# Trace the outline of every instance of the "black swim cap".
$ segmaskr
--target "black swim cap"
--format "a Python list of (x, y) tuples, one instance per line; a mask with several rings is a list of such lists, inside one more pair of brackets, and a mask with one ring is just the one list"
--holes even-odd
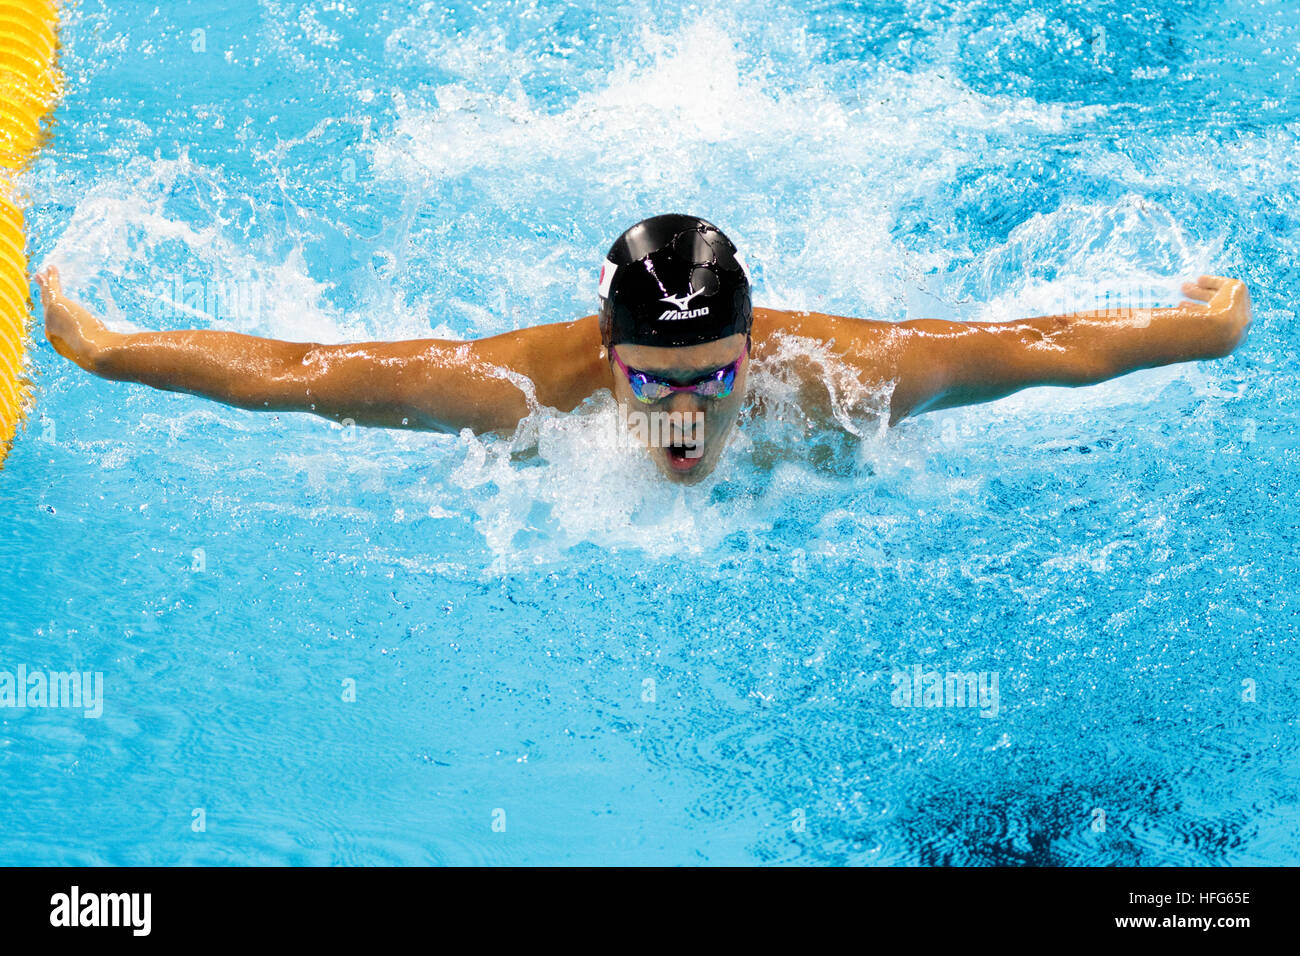
[(603, 264), (600, 281), (600, 328), (605, 348), (622, 343), (675, 347), (699, 344), (750, 331), (753, 319), (747, 273), (734, 244), (713, 224), (693, 216), (670, 214), (645, 219), (625, 231), (612, 245)]

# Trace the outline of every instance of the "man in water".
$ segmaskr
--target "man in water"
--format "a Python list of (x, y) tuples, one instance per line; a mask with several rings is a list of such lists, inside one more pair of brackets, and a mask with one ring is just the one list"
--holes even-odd
[(1176, 308), (1109, 309), (994, 323), (917, 319), (899, 323), (751, 307), (747, 270), (734, 245), (714, 225), (693, 216), (661, 215), (637, 223), (616, 240), (603, 263), (599, 285), (600, 313), (576, 321), (535, 326), (474, 341), (420, 340), (331, 345), (295, 343), (206, 330), (126, 334), (112, 332), (87, 310), (63, 295), (56, 269), (39, 275), (47, 337), (60, 354), (100, 377), (199, 395), (249, 410), (306, 412), (362, 425), (473, 432), (508, 432), (539, 406), (571, 411), (599, 389), (612, 390), (624, 417), (665, 476), (677, 482), (695, 483), (714, 469), (744, 404), (749, 365), (777, 360), (783, 342), (811, 340), (822, 359), (797, 368), (800, 407), (815, 420), (833, 424), (829, 363), (867, 389), (888, 396), (889, 423), (920, 412), (993, 400), (1030, 386), (1085, 386), (1143, 368), (1227, 356), (1243, 341), (1251, 320), (1250, 294), (1240, 280), (1205, 275), (1182, 286), (1186, 299)]

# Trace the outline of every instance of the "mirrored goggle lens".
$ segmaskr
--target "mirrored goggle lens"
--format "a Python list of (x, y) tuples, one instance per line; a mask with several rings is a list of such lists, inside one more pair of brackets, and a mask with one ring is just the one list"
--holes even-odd
[(696, 384), (693, 389), (698, 394), (705, 397), (718, 398), (728, 397), (732, 389), (736, 373), (735, 367), (721, 370), (713, 378)]
[(668, 385), (646, 377), (640, 374), (635, 374), (630, 380), (634, 393), (638, 399), (647, 402), (657, 401), (672, 394), (672, 389)]
[[(722, 398), (729, 396), (732, 390), (737, 370), (735, 365), (715, 372), (713, 377), (693, 385), (690, 390), (703, 397)], [(641, 373), (634, 373), (629, 380), (636, 397), (644, 402), (654, 402), (672, 395), (675, 389), (668, 384), (649, 377)]]

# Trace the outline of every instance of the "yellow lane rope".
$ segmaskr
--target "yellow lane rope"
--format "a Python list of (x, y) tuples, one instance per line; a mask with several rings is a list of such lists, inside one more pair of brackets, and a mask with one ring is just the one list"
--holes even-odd
[(29, 294), (23, 215), (12, 190), (12, 176), (24, 168), (41, 144), (44, 133), (41, 123), (57, 102), (61, 80), (57, 70), (57, 35), (58, 12), (53, 0), (0, 0), (0, 467), (29, 404), (30, 386), (24, 375), (24, 356), (31, 310)]

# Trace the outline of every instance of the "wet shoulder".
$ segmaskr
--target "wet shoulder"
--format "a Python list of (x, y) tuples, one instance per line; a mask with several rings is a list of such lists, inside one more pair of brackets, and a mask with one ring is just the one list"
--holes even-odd
[(828, 345), (833, 342), (838, 352), (850, 349), (858, 352), (860, 347), (888, 335), (893, 323), (807, 311), (795, 311), (755, 307), (754, 313), (753, 337), (756, 357), (764, 357), (772, 354), (780, 348), (780, 340), (784, 337), (796, 337), (812, 339)]
[(783, 421), (804, 423), (802, 427), (826, 427), (862, 436), (887, 419), (892, 382), (884, 349), (877, 347), (891, 324), (816, 313), (755, 308), (754, 335), (754, 365), (750, 372), (749, 392), (755, 417), (764, 417), (775, 409)]
[(612, 387), (612, 376), (603, 355), (598, 321), (595, 316), (587, 316), (573, 321), (539, 324), (477, 341), (478, 353), (488, 362), (524, 375), (534, 383), (540, 403), (569, 411), (596, 390)]
[(597, 317), (592, 315), (567, 323), (559, 324), (549, 329), (544, 341), (543, 350), (546, 357), (545, 365), (554, 370), (565, 369), (565, 373), (556, 375), (562, 381), (563, 397), (558, 406), (570, 409), (599, 389), (614, 387), (609, 363), (605, 356)]

